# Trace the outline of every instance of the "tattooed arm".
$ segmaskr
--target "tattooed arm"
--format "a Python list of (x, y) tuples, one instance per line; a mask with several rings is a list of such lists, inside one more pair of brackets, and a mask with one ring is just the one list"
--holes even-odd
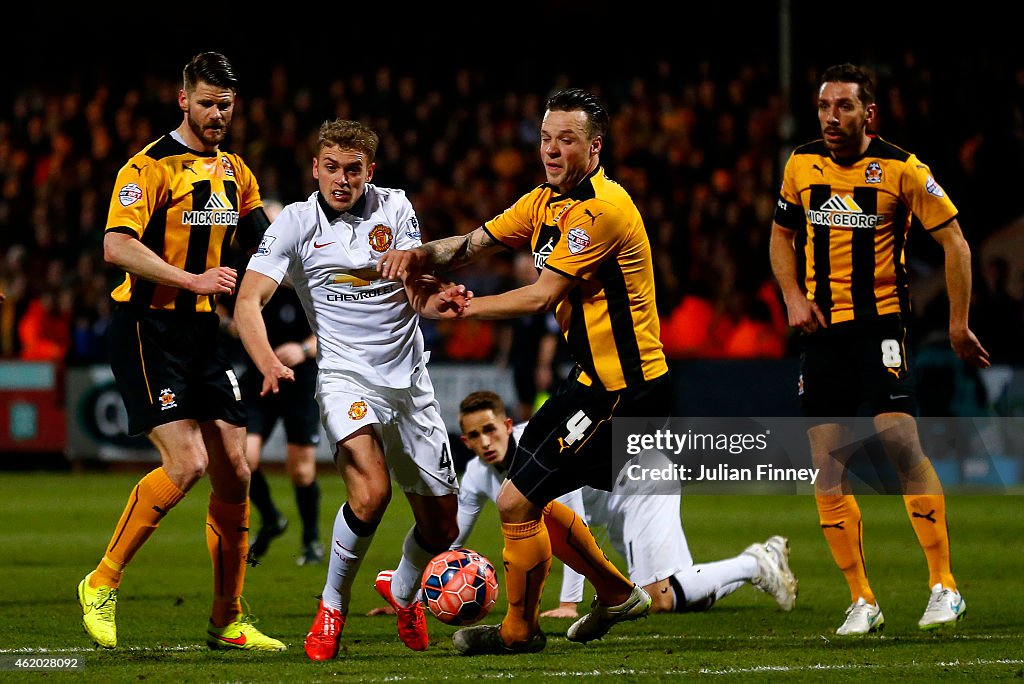
[(449, 237), (432, 241), (411, 250), (392, 250), (385, 254), (378, 263), (377, 269), (384, 278), (393, 279), (403, 279), (407, 273), (416, 273), (429, 270), (445, 271), (454, 270), (504, 246), (480, 227), (465, 235)]

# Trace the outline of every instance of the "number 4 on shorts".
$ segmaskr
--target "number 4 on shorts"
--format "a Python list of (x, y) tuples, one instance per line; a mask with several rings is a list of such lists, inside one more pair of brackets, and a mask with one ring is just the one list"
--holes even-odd
[(594, 422), (587, 416), (583, 410), (580, 410), (569, 419), (566, 423), (566, 427), (568, 432), (565, 438), (559, 437), (560, 451), (563, 451), (573, 444), (585, 435), (586, 429)]

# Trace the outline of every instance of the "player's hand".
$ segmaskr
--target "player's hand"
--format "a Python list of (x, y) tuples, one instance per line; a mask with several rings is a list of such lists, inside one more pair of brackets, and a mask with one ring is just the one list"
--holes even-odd
[(967, 328), (955, 331), (950, 330), (950, 339), (951, 345), (958, 357), (967, 363), (980, 368), (986, 368), (991, 365), (989, 354), (982, 346), (973, 332)]
[(799, 330), (804, 333), (812, 333), (821, 328), (828, 327), (824, 316), (817, 304), (813, 301), (801, 297), (786, 301), (788, 316), (788, 322), (790, 326)]
[(279, 391), (279, 383), (282, 381), (293, 382), (295, 378), (294, 371), (290, 368), (280, 363), (278, 363), (263, 373), (264, 376), (260, 396), (263, 397), (269, 394), (277, 394)]
[(473, 292), (466, 289), (465, 285), (457, 284), (453, 284), (439, 291), (437, 306), (438, 312), (442, 314), (450, 313), (456, 317), (461, 316), (466, 309), (470, 305), (470, 301), (473, 297)]
[(306, 355), (299, 342), (287, 342), (274, 349), (274, 352), (279, 361), (286, 366), (292, 368), (302, 363), (306, 359)]
[(372, 609), (365, 614), (368, 617), (372, 617), (382, 615), (390, 615), (388, 616), (396, 615), (395, 609), (389, 605), (390, 606), (377, 607)]
[(559, 607), (541, 612), (539, 617), (546, 618), (574, 618), (578, 617), (577, 603), (565, 602), (561, 602)]
[(199, 295), (232, 294), (236, 286), (237, 278), (237, 273), (235, 269), (223, 265), (209, 269), (201, 274), (193, 276), (189, 290)]
[(427, 253), (421, 248), (415, 248), (411, 250), (390, 250), (381, 257), (377, 264), (377, 269), (383, 278), (394, 280), (404, 280), (407, 275), (419, 273), (427, 263)]

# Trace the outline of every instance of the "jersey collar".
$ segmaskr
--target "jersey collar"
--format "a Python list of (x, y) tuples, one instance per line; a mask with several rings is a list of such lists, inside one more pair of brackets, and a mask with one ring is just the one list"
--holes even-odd
[(190, 154), (202, 157), (215, 157), (219, 154), (217, 150), (210, 152), (194, 150), (188, 146), (177, 132), (178, 131), (171, 131), (167, 137)]
[(344, 213), (355, 216), (361, 217), (365, 209), (366, 201), (366, 193), (364, 193), (348, 212), (342, 212), (332, 209), (323, 197), (319, 190), (316, 194), (318, 203), (329, 223), (332, 223)]
[[(579, 201), (583, 201), (594, 198), (597, 195), (593, 185), (593, 179), (599, 174), (603, 174), (603, 167), (599, 165), (569, 192), (565, 194), (553, 196), (549, 201), (549, 204), (569, 199)], [(554, 189), (550, 184), (545, 183), (544, 186)]]
[(866, 147), (864, 152), (853, 157), (838, 159), (833, 156), (831, 157), (833, 162), (840, 166), (847, 167), (854, 165), (863, 159), (870, 156), (879, 156), (873, 153), (878, 144), (876, 141), (878, 140), (877, 135), (869, 135), (869, 145)]

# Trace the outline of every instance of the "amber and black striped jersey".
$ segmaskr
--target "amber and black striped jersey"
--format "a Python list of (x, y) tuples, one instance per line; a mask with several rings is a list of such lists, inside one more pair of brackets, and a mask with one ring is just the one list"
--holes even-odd
[(558, 305), (555, 313), (575, 363), (581, 368), (580, 381), (589, 386), (595, 382), (612, 392), (663, 376), (668, 371), (660, 338), (660, 327), (656, 309), (652, 253), (641, 215), (627, 192), (599, 167), (567, 195), (560, 195), (547, 183), (540, 185), (482, 227), (495, 239), (514, 250), (530, 240), (537, 269), (546, 268), (578, 282)]
[(835, 162), (821, 139), (797, 148), (788, 160), (775, 213), (775, 223), (796, 232), (798, 278), (810, 299), (815, 301), (830, 324), (892, 313), (908, 314), (910, 307), (908, 275), (905, 264), (905, 245), (913, 214), (929, 232), (945, 225), (957, 215), (957, 209), (931, 175), (930, 169), (913, 155), (877, 137), (872, 137), (864, 154), (848, 165)]
[[(109, 210), (106, 229), (133, 235), (168, 263), (191, 273), (199, 274), (221, 265), (222, 256), (235, 235), (239, 219), (262, 205), (257, 180), (238, 155), (222, 151), (207, 153), (193, 151), (169, 133), (152, 143), (130, 159), (118, 174)], [(214, 298), (159, 284), (126, 273), (125, 280), (111, 293), (114, 301), (130, 303), (136, 309), (211, 312), (215, 310)]]

